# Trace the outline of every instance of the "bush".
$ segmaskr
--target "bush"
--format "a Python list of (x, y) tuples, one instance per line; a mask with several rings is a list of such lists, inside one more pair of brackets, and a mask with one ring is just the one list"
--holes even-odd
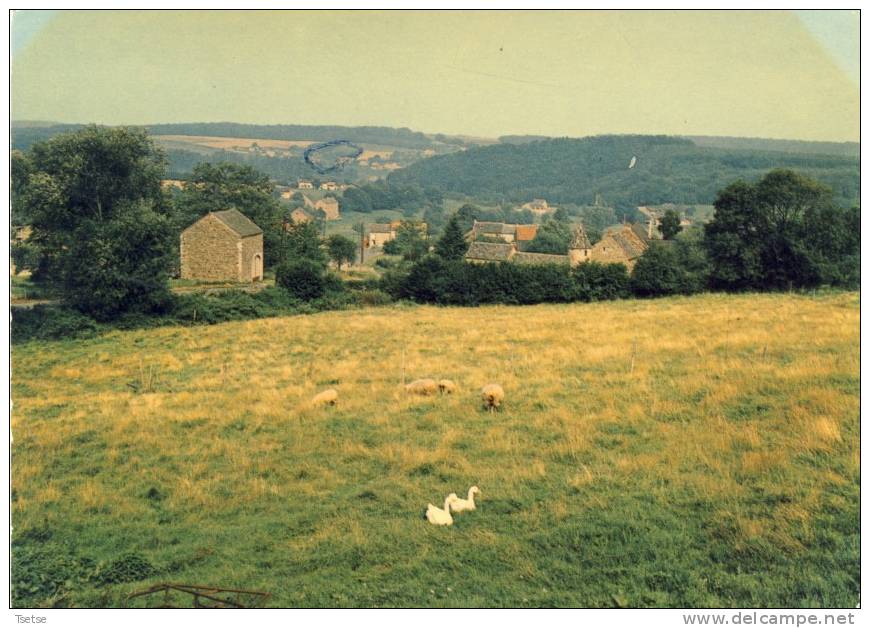
[(71, 308), (39, 305), (30, 309), (17, 308), (12, 312), (11, 333), (12, 342), (22, 342), (30, 340), (50, 340), (64, 338), (80, 338), (94, 336), (99, 329), (99, 325), (91, 318)]
[(309, 301), (323, 296), (330, 282), (327, 278), (323, 265), (316, 261), (300, 258), (281, 263), (276, 269), (276, 283), (285, 289), (291, 295), (303, 301)]
[(641, 297), (652, 296), (662, 296), (687, 293), (689, 287), (685, 271), (681, 265), (675, 250), (663, 243), (653, 243), (644, 253), (637, 262), (631, 275), (631, 288), (633, 293)]
[(384, 289), (397, 298), (448, 305), (475, 305), (492, 303), (507, 304), (532, 304), (548, 302), (565, 302), (623, 298), (629, 296), (627, 272), (624, 265), (603, 265), (592, 263), (583, 264), (573, 271), (565, 264), (520, 265), (509, 263), (475, 265), (460, 261), (446, 262), (440, 256), (430, 255), (414, 265), (406, 275), (390, 277), (382, 282)]
[(626, 266), (620, 263), (614, 264), (602, 264), (590, 261), (578, 265), (572, 272), (575, 290), (575, 299), (582, 301), (589, 302), (593, 301), (621, 299), (630, 296), (630, 281)]

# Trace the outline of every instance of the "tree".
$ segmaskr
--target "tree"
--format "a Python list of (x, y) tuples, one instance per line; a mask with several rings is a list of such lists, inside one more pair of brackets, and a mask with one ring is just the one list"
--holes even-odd
[(384, 244), (384, 252), (388, 254), (402, 255), (403, 259), (410, 261), (417, 261), (427, 253), (429, 248), (428, 242), (424, 238), (419, 223), (404, 221), (400, 223), (397, 231), (396, 238)]
[[(711, 280), (714, 287), (731, 290), (800, 288), (818, 285), (826, 281), (826, 269), (849, 264), (858, 258), (858, 241), (837, 225), (854, 223), (848, 212), (834, 205), (831, 190), (813, 180), (788, 170), (773, 170), (755, 184), (738, 181), (721, 190), (716, 198), (714, 219), (705, 226), (705, 247), (711, 263)], [(822, 238), (817, 232), (830, 229)]]
[(459, 208), (456, 213), (460, 221), (460, 225), (463, 232), (469, 231), (473, 226), (474, 221), (480, 216), (480, 209), (474, 205), (466, 203)]
[(552, 219), (556, 221), (565, 224), (569, 224), (570, 218), (565, 208), (559, 207), (553, 212)]
[(531, 252), (566, 255), (572, 238), (571, 230), (568, 223), (554, 218), (549, 218), (540, 227), (537, 231), (535, 238), (529, 244), (527, 250)]
[(304, 258), (297, 258), (281, 262), (276, 268), (276, 283), (287, 291), (293, 296), (301, 300), (306, 301), (318, 298), (326, 292), (327, 282), (325, 268), (315, 260)]
[(461, 228), (459, 218), (457, 214), (453, 214), (445, 227), (442, 235), (435, 246), (435, 253), (446, 260), (459, 260), (463, 259), (468, 249), (468, 244), (465, 240), (463, 232)]
[(288, 223), (285, 229), (284, 240), (282, 247), (283, 258), (287, 260), (304, 259), (310, 260), (325, 268), (326, 262), (326, 256), (323, 249), (317, 226), (310, 220), (297, 223)]
[(342, 263), (346, 262), (350, 264), (354, 261), (356, 254), (356, 243), (352, 240), (340, 234), (334, 234), (327, 239), (326, 243), (327, 251), (330, 257), (337, 265), (339, 270), (341, 270)]
[(54, 287), (65, 301), (84, 312), (105, 320), (131, 309), (150, 309), (165, 304), (168, 294), (168, 276), (172, 247), (168, 203), (160, 188), (165, 166), (164, 156), (142, 129), (89, 127), (73, 132), (65, 133), (35, 144), (26, 156), (27, 166), (13, 169), (13, 188), (20, 213), (29, 217), (32, 233), (28, 241), (36, 251), (32, 267), (36, 275)]
[(689, 284), (686, 272), (681, 264), (675, 248), (667, 242), (652, 242), (636, 263), (631, 274), (631, 291), (638, 296), (661, 296), (685, 293), (689, 292)]
[(264, 233), (264, 261), (266, 266), (274, 266), (281, 257), (282, 206), (273, 194), (274, 187), (268, 176), (249, 166), (226, 162), (215, 164), (204, 162), (194, 167), (193, 171), (176, 201), (176, 216), (174, 224), (177, 233), (208, 213), (233, 208), (237, 209), (261, 228)]
[(680, 224), (681, 220), (678, 212), (673, 209), (667, 209), (661, 219), (659, 229), (662, 235), (665, 240), (672, 240), (682, 229)]

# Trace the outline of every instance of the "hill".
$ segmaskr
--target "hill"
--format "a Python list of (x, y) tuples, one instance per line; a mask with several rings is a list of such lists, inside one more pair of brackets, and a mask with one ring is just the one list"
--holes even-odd
[[(15, 525), (11, 538), (12, 606), (115, 606), (126, 593), (160, 582), (191, 582), (272, 592), (271, 606), (852, 607), (859, 603), (859, 298), (854, 292), (823, 295), (722, 295), (592, 304), (462, 308), (400, 306), (221, 324), (212, 327), (117, 331), (93, 339), (17, 345), (12, 354), (11, 504)], [(473, 484), (481, 486), (478, 511), (458, 516), (452, 528), (435, 528), (420, 517), (427, 504)], [(450, 377), (461, 387), (450, 397), (408, 398), (400, 389), (403, 368), (408, 377)], [(507, 394), (504, 410), (493, 415), (480, 409), (479, 388), (494, 380)], [(339, 391), (339, 406), (315, 411), (306, 404), (317, 391), (333, 387)]]
[[(252, 166), (281, 184), (295, 182), (298, 178), (317, 177), (317, 173), (303, 159), (304, 149), (313, 143), (338, 139), (347, 140), (364, 149), (363, 154), (339, 172), (330, 173), (329, 177), (344, 182), (364, 181), (384, 177), (390, 172), (432, 155), (453, 152), (464, 148), (473, 138), (438, 135), (432, 136), (402, 128), (374, 127), (352, 127), (317, 125), (256, 125), (229, 123), (188, 123), (184, 124), (154, 124), (146, 127), (166, 152), (169, 178), (184, 178), (201, 161), (242, 163)], [(26, 151), (34, 142), (47, 139), (59, 133), (76, 130), (84, 125), (26, 121), (13, 121), (11, 131), (11, 148)]]
[[(858, 202), (859, 166), (857, 157), (777, 151), (744, 150), (699, 146), (690, 140), (676, 137), (626, 135), (622, 136), (600, 136), (578, 139), (556, 139), (471, 148), (465, 151), (420, 161), (390, 175), (390, 180), (399, 183), (414, 183), (487, 199), (523, 202), (538, 197), (557, 203), (591, 204), (600, 193), (606, 202), (621, 207), (664, 203), (711, 204), (717, 191), (738, 178), (755, 179), (773, 168), (791, 168), (831, 185), (838, 203), (850, 205)], [(635, 168), (629, 168), (632, 157), (637, 157)]]

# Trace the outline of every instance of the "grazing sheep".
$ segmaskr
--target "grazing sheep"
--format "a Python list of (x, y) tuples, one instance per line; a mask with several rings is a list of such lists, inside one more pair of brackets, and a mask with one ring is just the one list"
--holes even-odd
[(314, 396), (311, 401), (312, 405), (317, 406), (323, 406), (328, 405), (332, 406), (336, 405), (338, 398), (338, 392), (334, 389), (328, 389)]
[(426, 378), (427, 379), (418, 379), (405, 386), (406, 391), (411, 394), (422, 395), (426, 396), (435, 394), (438, 390), (438, 386), (435, 380)]
[(454, 393), (457, 389), (456, 384), (452, 381), (447, 379), (443, 379), (438, 382), (438, 387), (441, 393), (446, 395)]
[(504, 400), (504, 390), (499, 384), (487, 384), (481, 390), (484, 407), (488, 409), (491, 412), (500, 408), (501, 405)]

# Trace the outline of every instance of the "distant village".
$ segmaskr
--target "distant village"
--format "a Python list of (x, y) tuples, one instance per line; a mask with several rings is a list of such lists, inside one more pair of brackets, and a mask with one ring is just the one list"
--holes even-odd
[[(565, 264), (574, 267), (587, 261), (624, 264), (629, 272), (653, 240), (662, 240), (658, 230), (663, 209), (642, 206), (637, 209), (646, 219), (645, 223), (626, 223), (608, 228), (593, 245), (582, 224), (572, 225), (572, 237), (566, 254), (539, 253), (527, 250), (538, 233), (540, 224), (519, 224), (474, 220), (472, 227), (464, 236), (469, 248), (464, 257), (467, 263)], [(180, 247), (181, 259), (180, 274), (182, 279), (213, 281), (254, 282), (263, 280), (263, 232), (257, 225), (234, 208), (208, 214), (182, 232)], [(276, 186), (276, 192), (282, 200), (293, 205), (287, 225), (318, 221), (329, 222), (342, 220), (340, 194), (349, 188), (348, 184), (328, 180), (319, 182), (308, 179), (299, 179), (295, 186)], [(361, 235), (361, 255), (380, 255), (387, 244), (397, 238), (403, 225), (416, 227), (425, 237), (429, 229), (424, 221), (407, 219), (365, 223)], [(535, 198), (517, 207), (529, 211), (538, 219), (553, 214), (557, 209), (542, 198)], [(185, 182), (164, 179), (163, 187), (181, 187)], [(693, 222), (683, 216), (681, 226), (690, 226)]]

